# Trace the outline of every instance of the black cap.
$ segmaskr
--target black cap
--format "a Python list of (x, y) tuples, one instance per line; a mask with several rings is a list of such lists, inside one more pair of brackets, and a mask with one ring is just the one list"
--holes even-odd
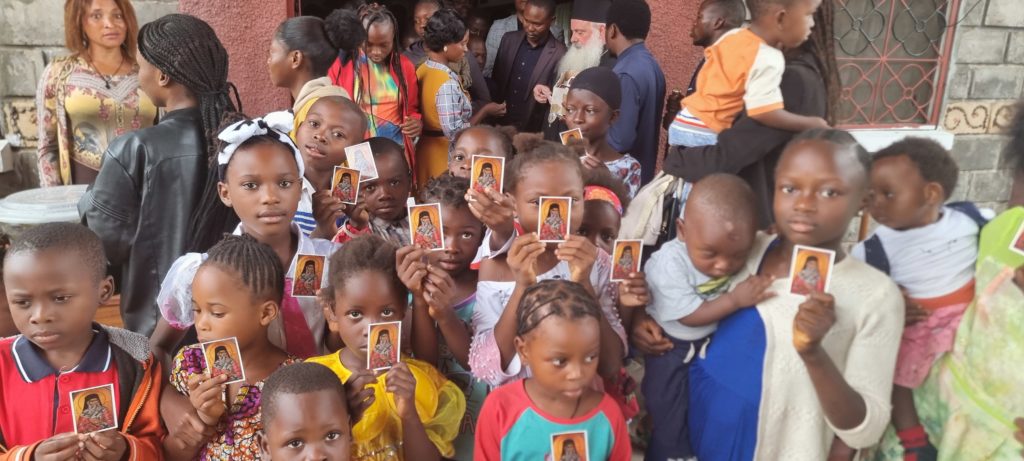
[(604, 24), (607, 20), (607, 13), (612, 0), (574, 0), (571, 19)]

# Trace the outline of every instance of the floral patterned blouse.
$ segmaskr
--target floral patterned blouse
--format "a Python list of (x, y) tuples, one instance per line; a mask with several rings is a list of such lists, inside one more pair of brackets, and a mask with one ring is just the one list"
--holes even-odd
[(139, 88), (137, 64), (133, 66), (129, 74), (110, 77), (109, 83), (81, 57), (70, 56), (56, 59), (46, 67), (37, 90), (36, 101), (39, 133), (38, 156), (40, 182), (43, 187), (64, 184), (88, 184), (94, 181), (98, 173), (104, 152), (111, 141), (124, 133), (152, 126), (156, 120), (157, 109)]
[[(251, 461), (260, 459), (260, 451), (256, 436), (262, 429), (262, 423), (260, 411), (260, 399), (264, 382), (260, 381), (255, 383), (243, 383), (237, 394), (231, 401), (230, 406), (216, 428), (217, 436), (213, 439), (193, 458), (202, 461), (211, 460)], [(171, 385), (182, 395), (188, 396), (187, 382), (190, 377), (204, 373), (204, 358), (202, 348), (197, 344), (182, 349), (175, 358), (170, 378)], [(280, 366), (282, 367), (302, 361), (295, 357), (289, 356)]]

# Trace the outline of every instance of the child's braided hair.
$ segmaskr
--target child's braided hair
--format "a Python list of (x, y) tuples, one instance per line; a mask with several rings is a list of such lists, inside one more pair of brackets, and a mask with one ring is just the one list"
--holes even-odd
[(235, 235), (227, 235), (210, 249), (203, 265), (210, 265), (236, 273), (241, 279), (243, 284), (252, 291), (252, 295), (259, 300), (270, 300), (281, 302), (284, 292), (284, 269), (279, 258), (272, 248), (265, 244), (259, 242), (254, 238), (244, 234), (239, 236)]
[(240, 110), (240, 101), (237, 107), (231, 100), (229, 92), (233, 91), (238, 101), (237, 89), (227, 81), (228, 73), (228, 55), (213, 29), (205, 22), (193, 16), (182, 14), (169, 14), (147, 24), (140, 29), (138, 42), (139, 53), (150, 63), (173, 80), (187, 88), (197, 98), (205, 139), (205, 149), (208, 159), (206, 170), (200, 173), (206, 177), (201, 197), (189, 220), (190, 251), (204, 251), (215, 243), (236, 217), (219, 199), (217, 187), (218, 177), (216, 163), (216, 137), (224, 114)]
[(520, 302), (517, 317), (518, 328), (517, 335), (523, 336), (537, 328), (545, 318), (556, 316), (570, 320), (575, 320), (587, 317), (592, 317), (599, 320), (602, 314), (597, 300), (580, 284), (565, 280), (545, 280), (537, 283), (526, 289)]

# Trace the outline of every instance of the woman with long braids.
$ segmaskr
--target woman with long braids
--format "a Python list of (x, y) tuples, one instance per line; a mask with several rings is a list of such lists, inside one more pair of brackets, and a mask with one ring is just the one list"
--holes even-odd
[(365, 45), (356, 55), (342, 51), (328, 71), (328, 75), (334, 84), (346, 89), (360, 106), (369, 119), (369, 137), (386, 137), (404, 146), (407, 160), (415, 173), (415, 139), (420, 135), (422, 127), (416, 70), (411, 61), (401, 53), (401, 47), (398, 38), (398, 21), (388, 8), (376, 3), (360, 5), (357, 13), (367, 33)]
[(217, 168), (210, 168), (215, 156), (214, 137), (225, 113), (237, 110), (229, 97), (227, 53), (212, 28), (200, 19), (184, 14), (170, 14), (143, 26), (139, 32), (138, 53), (140, 87), (158, 107), (165, 108), (164, 118), (155, 126), (130, 133), (115, 140), (108, 148), (97, 180), (78, 204), (84, 222), (103, 239), (107, 256), (119, 277), (121, 312), (126, 328), (144, 334), (151, 333), (159, 316), (155, 301), (161, 280), (176, 258), (190, 249), (206, 250), (226, 231), (237, 223), (237, 217), (217, 198)]
[(151, 101), (139, 90), (138, 69), (134, 54), (138, 26), (134, 10), (129, 0), (66, 0), (64, 11), (65, 47), (73, 54), (55, 59), (45, 69), (37, 90), (36, 102), (39, 125), (38, 164), (40, 182), (43, 187), (59, 185), (92, 183), (98, 173), (105, 149), (114, 138), (128, 132), (154, 125), (157, 113)]

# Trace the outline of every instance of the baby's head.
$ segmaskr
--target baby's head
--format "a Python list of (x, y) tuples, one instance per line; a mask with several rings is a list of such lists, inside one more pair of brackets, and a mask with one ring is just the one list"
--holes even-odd
[(3, 280), (13, 322), (24, 337), (44, 351), (80, 355), (88, 345), (96, 310), (113, 295), (113, 279), (107, 275), (107, 261), (100, 238), (88, 228), (79, 224), (63, 223), (50, 223), (30, 228), (16, 238), (4, 257), (3, 266)]
[[(773, 34), (781, 49), (790, 49), (798, 47), (810, 37), (811, 29), (814, 25), (814, 14), (824, 0), (746, 0), (751, 13), (751, 23)], [(770, 46), (776, 46), (776, 43), (769, 43)]]
[(906, 230), (925, 226), (934, 222), (939, 218), (941, 208), (951, 195), (957, 183), (959, 170), (955, 161), (947, 150), (932, 140), (911, 137), (897, 142), (879, 151), (872, 159), (870, 175), (870, 196), (868, 209), (872, 217), (880, 224), (898, 230)]
[(516, 129), (509, 127), (495, 127), (487, 125), (476, 125), (459, 131), (454, 137), (454, 147), (449, 162), (449, 173), (456, 177), (470, 178), (472, 166), (472, 157), (478, 155), (485, 156), (504, 157), (508, 163), (516, 153), (513, 144), (513, 138)]
[(584, 208), (583, 221), (576, 233), (585, 237), (598, 247), (611, 255), (614, 242), (619, 233), (622, 216), (630, 201), (629, 195), (624, 184), (607, 170), (607, 169), (585, 169)]
[(378, 174), (377, 179), (363, 181), (360, 186), (360, 198), (365, 201), (366, 210), (372, 216), (388, 221), (396, 221), (406, 215), (406, 201), (409, 195), (412, 184), (411, 170), (405, 156), (404, 148), (390, 139), (381, 137), (376, 137), (368, 139)]
[(694, 185), (686, 202), (684, 214), (677, 222), (678, 239), (686, 244), (688, 254), (695, 268), (708, 277), (719, 278), (733, 275), (743, 267), (753, 246), (757, 229), (757, 217), (754, 194), (748, 184), (737, 176), (726, 174), (713, 174), (702, 179)]
[(350, 422), (344, 388), (339, 379), (332, 371), (323, 365), (308, 362), (289, 365), (274, 371), (265, 381), (260, 402), (263, 430), (257, 435), (263, 460), (315, 460), (346, 461), (350, 458), (350, 448), (352, 441)]

